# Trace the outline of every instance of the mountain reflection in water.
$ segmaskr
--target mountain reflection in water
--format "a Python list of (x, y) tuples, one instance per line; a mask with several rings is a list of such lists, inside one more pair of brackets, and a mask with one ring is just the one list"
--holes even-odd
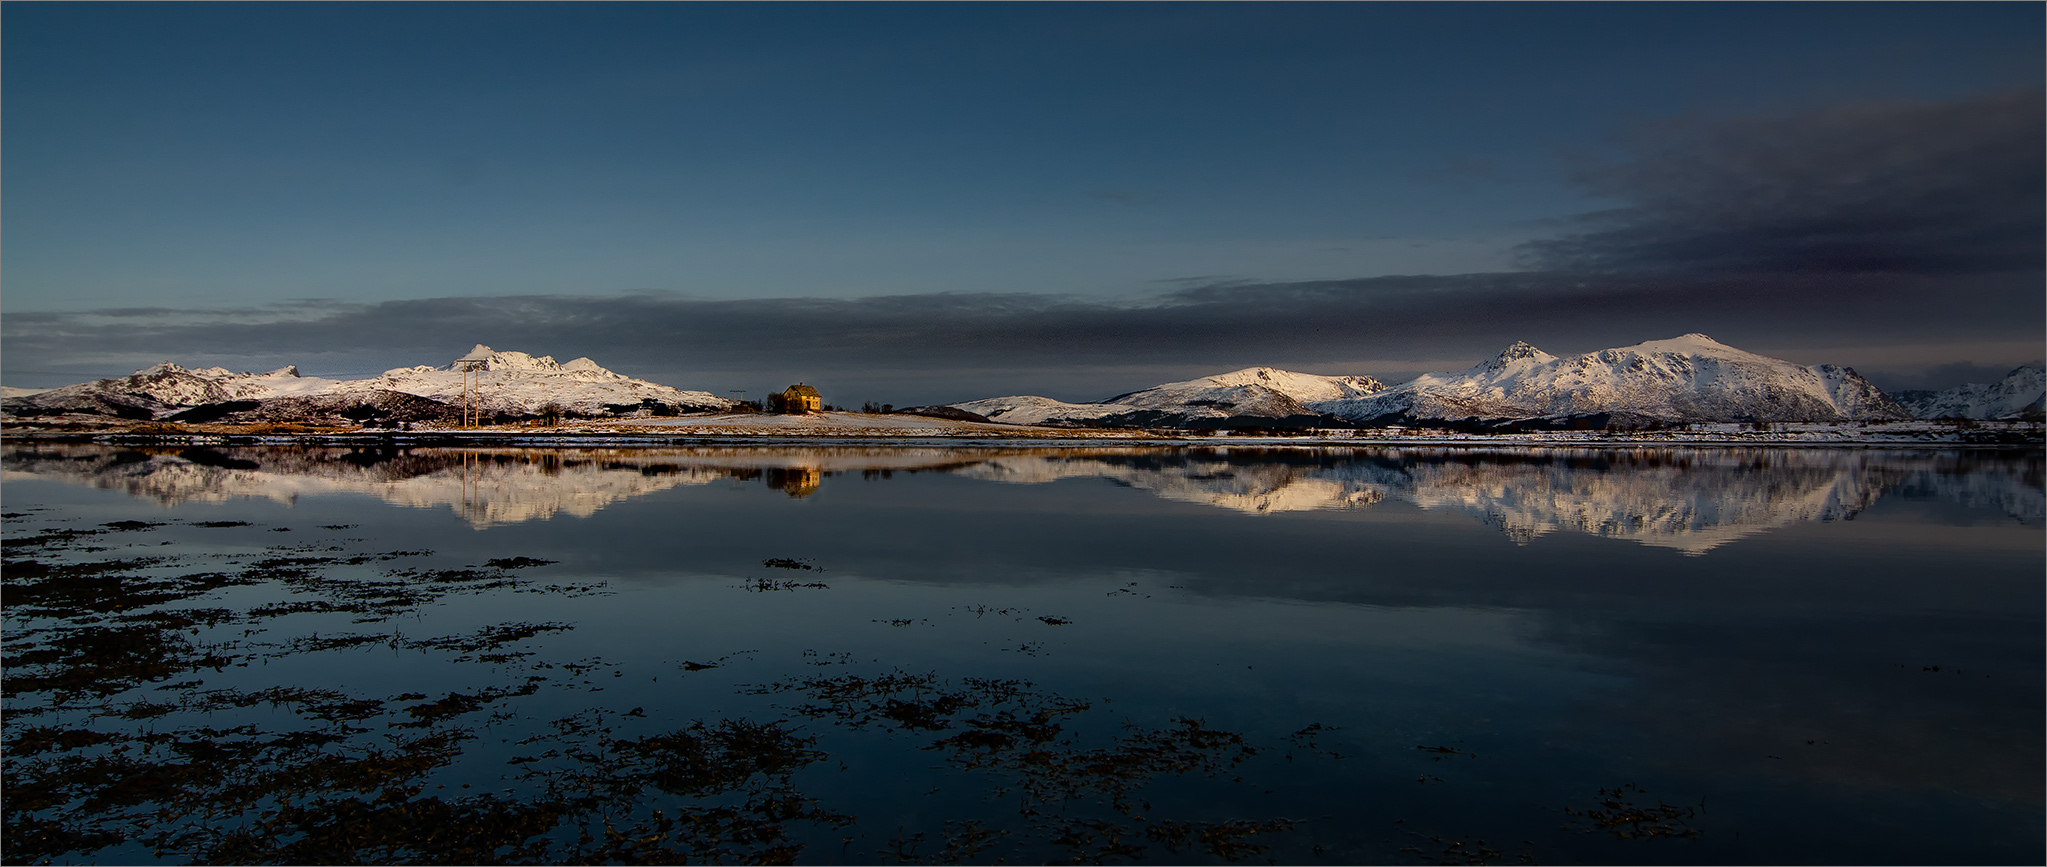
[(140, 449), (11, 441), (0, 452), (4, 480), (0, 747), (6, 754), (0, 859), (10, 863), (1222, 863), (2039, 863), (2043, 857), (2042, 455), (1999, 450), (1183, 448)]
[(117, 448), (93, 445), (16, 445), (4, 454), (6, 478), (45, 478), (122, 491), (166, 505), (259, 497), (288, 504), (307, 494), (358, 493), (414, 508), (449, 507), (475, 528), (592, 514), (617, 502), (683, 486), (758, 482), (794, 497), (808, 497), (839, 476), (883, 481), (898, 473), (940, 473), (1005, 484), (1047, 484), (1069, 479), (1103, 479), (1162, 498), (1255, 514), (1368, 507), (1390, 500), (1469, 514), (1521, 544), (1553, 531), (1572, 531), (1702, 555), (1730, 542), (1797, 523), (1852, 519), (1880, 498), (1894, 494), (1996, 508), (2030, 528), (2047, 522), (2040, 453), (1990, 451), (1700, 448), (1616, 449), (1550, 448), (935, 448), (813, 447), (344, 449), (340, 448)]

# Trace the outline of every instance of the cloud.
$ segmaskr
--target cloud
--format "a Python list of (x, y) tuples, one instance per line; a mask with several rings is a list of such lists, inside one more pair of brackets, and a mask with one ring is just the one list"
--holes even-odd
[[(1992, 366), (2031, 360), (2042, 333), (2043, 162), (2041, 90), (1946, 102), (1860, 104), (1789, 117), (1664, 123), (1628, 139), (1630, 157), (1583, 170), (1580, 181), (1627, 206), (1566, 222), (1578, 232), (1524, 246), (1525, 271), (1279, 282), (1220, 276), (1161, 279), (1151, 296), (1114, 300), (1055, 294), (946, 293), (845, 298), (696, 299), (668, 293), (426, 298), (364, 305), (314, 298), (251, 309), (132, 309), (7, 315), (0, 326), (7, 369), (80, 371), (80, 376), (8, 384), (47, 385), (117, 374), (163, 359), (259, 370), (291, 362), (313, 370), (357, 372), (448, 360), (475, 342), (568, 358), (586, 354), (622, 372), (688, 387), (762, 387), (781, 380), (858, 385), (862, 399), (908, 404), (1026, 392), (1089, 400), (1163, 381), (1255, 365), (1399, 378), (1458, 358), (1473, 363), (1516, 339), (1570, 353), (1702, 330), (1727, 343), (1811, 363), (1825, 361), (1891, 371), (1897, 376), (1965, 358)], [(1926, 358), (1924, 347), (1971, 344), (2005, 349)], [(1407, 361), (1406, 369), (1359, 368), (1364, 359)], [(1828, 347), (1856, 348), (1853, 356), (1826, 355)]]
[[(1530, 272), (1279, 283), (1188, 284), (1139, 301), (1116, 303), (1059, 295), (958, 293), (839, 299), (698, 300), (675, 295), (459, 297), (284, 310), (217, 318), (175, 310), (144, 320), (87, 313), (0, 320), (7, 366), (36, 371), (92, 362), (105, 377), (166, 358), (249, 370), (296, 363), (308, 370), (363, 370), (448, 360), (475, 342), (568, 358), (586, 354), (617, 370), (688, 385), (681, 377), (768, 375), (828, 383), (830, 375), (863, 381), (874, 399), (900, 403), (990, 397), (995, 391), (1039, 391), (1032, 378), (1074, 380), (1076, 369), (1144, 368), (1149, 376), (1176, 369), (1188, 377), (1260, 363), (1387, 376), (1397, 371), (1331, 368), (1360, 359), (1408, 358), (1419, 360), (1478, 359), (1519, 338), (1560, 351), (1580, 351), (1701, 330), (1740, 347), (1929, 337), (2036, 339), (2043, 308), (2037, 282), (1903, 276), (1877, 283), (1815, 274), (1766, 279), (1674, 278), (1646, 282), (1629, 276)], [(1103, 374), (1095, 387), (1062, 396), (1092, 399), (1163, 380), (1124, 382)], [(1951, 303), (1927, 306), (1935, 292), (1950, 293)]]
[(2047, 120), (2040, 88), (1941, 102), (1893, 102), (1846, 105), (1801, 115), (1731, 120), (1678, 119), (1647, 126), (1624, 140), (1630, 157), (1584, 169), (1576, 179), (1590, 191), (1631, 203), (1627, 207), (1581, 217), (1579, 233), (1525, 244), (1520, 251), (1530, 265), (1544, 269), (1593, 272), (1838, 273), (1958, 274), (2041, 269), (2043, 260), (2042, 184), (2047, 182)]

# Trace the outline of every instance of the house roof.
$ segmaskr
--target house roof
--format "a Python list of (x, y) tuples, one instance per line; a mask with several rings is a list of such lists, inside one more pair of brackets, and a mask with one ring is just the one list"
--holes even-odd
[(787, 397), (808, 397), (821, 398), (820, 393), (814, 388), (804, 384), (799, 383), (789, 387), (783, 394)]

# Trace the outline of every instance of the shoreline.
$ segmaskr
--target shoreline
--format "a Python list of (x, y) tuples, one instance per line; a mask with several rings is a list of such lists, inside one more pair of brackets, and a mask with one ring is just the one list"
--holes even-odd
[(398, 428), (284, 422), (261, 424), (174, 423), (140, 420), (117, 423), (96, 419), (54, 421), (0, 420), (0, 440), (176, 446), (329, 446), (391, 449), (478, 446), (546, 448), (708, 446), (1071, 447), (1094, 445), (1124, 447), (1521, 447), (1638, 448), (1645, 447), (2042, 448), (2044, 426), (2038, 421), (1953, 421), (1698, 423), (1655, 429), (1477, 431), (1396, 425), (1367, 428), (1238, 429), (1106, 428), (1017, 425), (913, 415), (828, 411), (796, 415), (723, 413), (693, 416), (572, 420), (545, 426), (528, 421), (466, 428), (437, 423)]
[(1124, 432), (1076, 432), (1070, 435), (962, 433), (920, 434), (769, 433), (747, 434), (684, 434), (597, 432), (536, 433), (482, 430), (262, 433), (94, 431), (0, 431), (0, 442), (86, 443), (167, 447), (252, 446), (368, 447), (394, 449), (461, 447), (521, 447), (532, 448), (718, 446), (865, 446), (898, 448), (1137, 447), (1174, 448), (1294, 447), (1307, 448), (1378, 447), (1544, 448), (1844, 448), (2041, 449), (2046, 446), (2038, 434), (1980, 431), (1884, 436), (1814, 436), (1796, 432), (1754, 432), (1741, 435), (1654, 433), (1559, 432), (1514, 434), (1227, 436)]

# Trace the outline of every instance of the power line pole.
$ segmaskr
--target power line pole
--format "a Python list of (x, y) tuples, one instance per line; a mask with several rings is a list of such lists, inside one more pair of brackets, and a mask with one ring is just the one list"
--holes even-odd
[[(471, 352), (454, 362), (454, 366), (462, 375), (462, 384), (464, 404), (463, 417), (463, 426), (467, 428), (472, 426), (474, 421), (480, 421), (480, 376), (483, 369), (487, 366), (491, 353), (488, 347), (478, 344)], [(475, 386), (474, 416), (472, 420), (471, 374), (475, 375)]]

